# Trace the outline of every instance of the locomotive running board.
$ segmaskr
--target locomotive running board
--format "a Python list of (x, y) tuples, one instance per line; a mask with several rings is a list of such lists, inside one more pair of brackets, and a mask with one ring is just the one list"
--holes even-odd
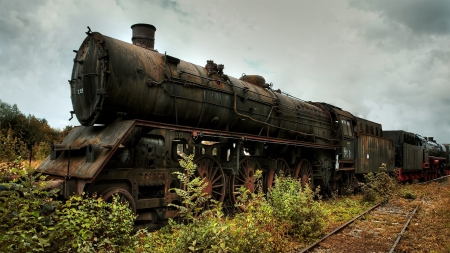
[(128, 120), (114, 123), (110, 125), (104, 126), (75, 127), (68, 135), (61, 144), (52, 146), (52, 154), (43, 161), (37, 170), (45, 174), (69, 179), (72, 178), (84, 179), (88, 183), (92, 182), (102, 170), (106, 164), (127, 137), (135, 127), (141, 127), (160, 128), (173, 131), (190, 132), (194, 138), (203, 136), (210, 137), (234, 139), (238, 141), (253, 141), (276, 144), (290, 145), (300, 147), (304, 147), (326, 149), (338, 149), (339, 145), (326, 145), (301, 141), (268, 137), (216, 130), (206, 129), (147, 121), (139, 120)]
[(61, 144), (52, 145), (51, 154), (38, 166), (37, 171), (45, 174), (60, 177), (69, 178), (87, 179), (90, 183), (103, 168), (128, 135), (129, 135), (135, 124), (135, 121), (122, 121), (106, 126), (90, 126), (86, 127), (82, 126), (76, 127), (70, 131)]

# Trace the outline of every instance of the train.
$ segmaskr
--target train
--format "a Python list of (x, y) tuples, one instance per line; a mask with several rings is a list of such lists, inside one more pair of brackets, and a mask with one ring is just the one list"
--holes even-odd
[(127, 203), (140, 221), (155, 221), (174, 217), (178, 214), (169, 204), (180, 204), (180, 197), (170, 189), (183, 187), (173, 172), (184, 170), (179, 164), (182, 154), (193, 155), (196, 166), (196, 175), (204, 179), (207, 184), (203, 191), (216, 200), (232, 206), (238, 201), (239, 188), (244, 187), (251, 192), (255, 191), (255, 172), (262, 170), (263, 191), (267, 191), (273, 186), (276, 175), (292, 176), (310, 187), (320, 186), (323, 192), (330, 193), (353, 187), (369, 172), (376, 172), (384, 162), (387, 171), (402, 181), (432, 178), (450, 173), (447, 163), (450, 147), (436, 143), (433, 139), (403, 131), (384, 131), (381, 124), (355, 116), (342, 108), (326, 103), (301, 100), (276, 89), (260, 75), (242, 75), (239, 79), (226, 75), (224, 65), (207, 59), (205, 66), (198, 66), (154, 49), (156, 28), (148, 24), (134, 24), (132, 28), (132, 43), (125, 42), (88, 29), (87, 36), (75, 52), (72, 75), (69, 81), (72, 104), (71, 119), (75, 116), (81, 125), (72, 129), (62, 142), (51, 146), (51, 153), (36, 169), (53, 182), (53, 187), (59, 188), (61, 197), (66, 199), (75, 194), (99, 192), (107, 201), (116, 193)]

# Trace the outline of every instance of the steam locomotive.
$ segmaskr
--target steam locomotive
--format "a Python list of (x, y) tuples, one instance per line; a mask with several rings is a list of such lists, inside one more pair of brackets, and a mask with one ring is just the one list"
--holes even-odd
[(266, 192), (273, 185), (275, 175), (289, 175), (312, 187), (320, 185), (323, 190), (330, 192), (354, 186), (356, 180), (366, 173), (376, 171), (384, 162), (389, 173), (395, 173), (400, 180), (435, 177), (439, 174), (449, 174), (447, 164), (449, 146), (434, 145), (432, 140), (402, 131), (383, 131), (381, 124), (357, 117), (341, 108), (325, 103), (303, 101), (273, 88), (263, 77), (256, 75), (243, 75), (238, 79), (225, 74), (223, 65), (210, 60), (202, 67), (154, 50), (155, 27), (147, 24), (136, 24), (131, 27), (133, 32), (131, 44), (89, 30), (75, 57), (70, 85), (73, 111), (81, 126), (74, 128), (61, 143), (52, 145), (50, 155), (37, 169), (51, 179), (64, 198), (84, 192), (98, 192), (106, 199), (118, 193), (138, 216), (138, 220), (155, 220), (173, 217), (177, 212), (168, 208), (168, 203), (179, 203), (179, 197), (168, 189), (182, 187), (172, 172), (183, 170), (178, 163), (182, 153), (195, 155), (196, 175), (205, 179), (207, 185), (204, 191), (214, 199), (231, 205), (237, 202), (238, 188), (243, 187), (255, 191), (255, 170), (263, 170), (263, 187)]

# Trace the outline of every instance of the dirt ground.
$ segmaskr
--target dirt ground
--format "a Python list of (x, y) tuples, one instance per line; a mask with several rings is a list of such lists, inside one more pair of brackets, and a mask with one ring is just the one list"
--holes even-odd
[(415, 207), (420, 206), (418, 210), (405, 232), (395, 250), (395, 252), (450, 252), (450, 184), (448, 178), (445, 181), (432, 183), (425, 185), (403, 185), (398, 195), (393, 197), (388, 203), (384, 204), (363, 218), (355, 222), (343, 230), (338, 234), (327, 239), (313, 252), (389, 252), (396, 239), (398, 234), (402, 229)]
[(425, 185), (410, 186), (417, 194), (417, 198), (414, 202), (419, 202), (423, 200), (418, 212), (413, 219), (404, 236), (397, 247), (395, 252), (450, 252), (450, 181), (448, 177), (444, 181), (432, 183)]

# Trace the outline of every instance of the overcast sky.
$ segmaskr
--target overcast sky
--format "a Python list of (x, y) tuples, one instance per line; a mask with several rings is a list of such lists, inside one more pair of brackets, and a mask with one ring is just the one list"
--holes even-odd
[(157, 27), (155, 49), (203, 67), (209, 59), (225, 66), (225, 74), (239, 78), (243, 73), (261, 75), (277, 89), (307, 101), (326, 102), (340, 107), (356, 115), (382, 124), (384, 130), (401, 129), (427, 136), (434, 136), (440, 143), (450, 143), (450, 0), (367, 0), (224, 1), (188, 0), (184, 1), (78, 0), (0, 0), (0, 100), (17, 106), (24, 113), (47, 119), (52, 127), (61, 128), (69, 124), (79, 124), (76, 120), (68, 121), (72, 108), (68, 81), (71, 75), (74, 53), (86, 36), (87, 25), (93, 30), (127, 42), (131, 41), (131, 24), (148, 23)]

